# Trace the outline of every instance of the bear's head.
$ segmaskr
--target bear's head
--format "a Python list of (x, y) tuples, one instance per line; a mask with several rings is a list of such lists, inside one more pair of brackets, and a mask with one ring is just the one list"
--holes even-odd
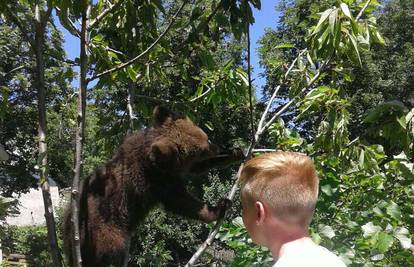
[(151, 161), (159, 167), (165, 167), (168, 172), (172, 171), (182, 173), (188, 173), (193, 165), (212, 158), (216, 156), (220, 151), (219, 147), (211, 143), (206, 133), (192, 122), (188, 117), (178, 113), (173, 112), (162, 106), (157, 106), (154, 110), (153, 114), (154, 122), (154, 127), (157, 132), (157, 136), (151, 146), (149, 156)]

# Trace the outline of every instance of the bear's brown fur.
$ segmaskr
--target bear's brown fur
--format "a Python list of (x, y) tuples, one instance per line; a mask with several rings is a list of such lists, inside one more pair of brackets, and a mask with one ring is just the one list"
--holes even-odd
[[(160, 203), (167, 210), (183, 216), (208, 222), (216, 220), (224, 215), (225, 210), (229, 205), (229, 200), (222, 199), (217, 207), (212, 207), (191, 196), (186, 190), (181, 177), (186, 174), (203, 172), (215, 167), (221, 167), (242, 159), (242, 153), (234, 152), (225, 157), (215, 157), (219, 154), (218, 147), (210, 143), (206, 134), (187, 117), (174, 113), (163, 107), (157, 107), (154, 111), (155, 126), (127, 137), (114, 157), (102, 167), (83, 180), (80, 190), (80, 209), (79, 222), (81, 242), (81, 250), (83, 266), (107, 266), (111, 264), (118, 266), (122, 266), (127, 263), (129, 244), (129, 238), (133, 229), (142, 221), (151, 209)], [(72, 242), (73, 237), (70, 207), (65, 214), (64, 229), (64, 237), (65, 253), (71, 263), (72, 257)]]

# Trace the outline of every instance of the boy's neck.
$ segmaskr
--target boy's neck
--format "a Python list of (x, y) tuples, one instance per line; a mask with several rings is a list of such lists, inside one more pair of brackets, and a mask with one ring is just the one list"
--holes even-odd
[(302, 237), (291, 241), (290, 241), (277, 245), (276, 243), (274, 247), (272, 247), (272, 254), (275, 259), (281, 258), (282, 256), (290, 253), (290, 251), (294, 251), (291, 253), (296, 253), (295, 251), (302, 249), (302, 248), (315, 245), (315, 243), (309, 237), (305, 236)]
[(295, 249), (299, 249), (306, 246), (313, 245), (314, 245), (314, 242), (308, 236), (306, 231), (299, 233), (282, 237), (280, 236), (276, 237), (270, 245), (269, 249), (271, 250), (272, 254), (275, 259), (282, 257), (284, 254), (289, 253), (290, 250)]

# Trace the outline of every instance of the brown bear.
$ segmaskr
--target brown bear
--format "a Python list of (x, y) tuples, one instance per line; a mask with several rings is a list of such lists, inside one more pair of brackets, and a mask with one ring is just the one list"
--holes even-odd
[[(184, 185), (182, 177), (187, 174), (205, 172), (212, 168), (225, 166), (241, 160), (244, 156), (239, 149), (225, 155), (219, 154), (219, 148), (210, 142), (207, 135), (187, 117), (170, 111), (163, 107), (155, 107), (154, 112), (154, 126), (131, 135), (126, 138), (116, 154), (110, 161), (82, 181), (80, 191), (80, 208), (79, 221), (81, 244), (81, 253), (83, 266), (126, 266), (128, 259), (129, 242), (132, 232), (135, 228), (157, 204), (162, 204), (165, 210), (190, 218), (210, 222), (221, 218), (230, 204), (230, 200), (224, 199), (220, 200), (217, 207), (213, 207), (200, 201), (188, 193)], [(70, 207), (66, 211), (63, 227), (65, 253), (71, 266), (72, 258), (72, 241), (73, 237)]]

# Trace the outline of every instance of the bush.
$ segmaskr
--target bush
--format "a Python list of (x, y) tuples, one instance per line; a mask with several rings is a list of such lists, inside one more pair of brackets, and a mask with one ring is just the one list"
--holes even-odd
[(46, 226), (29, 226), (21, 227), (11, 226), (4, 229), (4, 236), (2, 239), (2, 246), (5, 253), (12, 253), (21, 254), (25, 255), (30, 262), (35, 266), (52, 266), (52, 261), (50, 256), (47, 235), (47, 230)]

